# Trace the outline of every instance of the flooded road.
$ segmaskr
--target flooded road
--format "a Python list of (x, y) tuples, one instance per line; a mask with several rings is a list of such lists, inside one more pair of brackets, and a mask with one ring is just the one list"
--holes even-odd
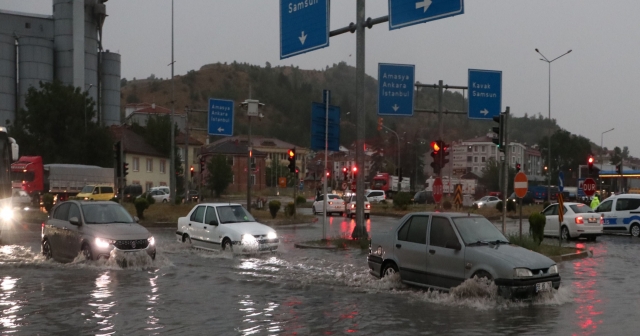
[[(80, 257), (68, 265), (46, 260), (39, 254), (39, 224), (22, 224), (3, 232), (5, 245), (0, 246), (0, 334), (33, 335), (71, 334), (178, 335), (207, 334), (211, 335), (318, 334), (330, 335), (353, 334), (359, 335), (526, 334), (532, 335), (549, 334), (635, 334), (640, 303), (640, 287), (636, 284), (640, 273), (640, 240), (625, 236), (604, 236), (594, 243), (577, 242), (594, 250), (594, 257), (559, 263), (563, 283), (559, 291), (531, 302), (506, 302), (492, 296), (492, 287), (469, 281), (451, 293), (432, 292), (403, 285), (396, 279), (377, 280), (368, 274), (365, 252), (359, 250), (337, 251), (295, 249), (293, 243), (322, 238), (322, 218), (318, 223), (276, 229), (283, 241), (280, 253), (249, 257), (242, 257), (191, 249), (175, 240), (174, 229), (151, 229), (157, 241), (158, 255), (154, 262), (144, 256), (130, 259), (129, 267), (123, 269), (111, 261), (87, 262)], [(354, 222), (340, 217), (332, 217), (326, 229), (331, 237), (349, 236)], [(397, 219), (373, 217), (367, 224), (367, 230), (387, 230)], [(516, 230), (515, 223), (509, 223), (509, 230)]]

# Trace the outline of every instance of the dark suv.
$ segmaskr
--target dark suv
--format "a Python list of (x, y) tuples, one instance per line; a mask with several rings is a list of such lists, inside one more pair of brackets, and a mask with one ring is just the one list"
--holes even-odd
[(143, 193), (141, 185), (137, 185), (133, 184), (135, 185), (129, 185), (124, 188), (124, 201), (131, 202), (137, 197)]
[[(522, 202), (523, 205), (527, 205), (534, 204), (535, 202), (533, 195), (534, 194), (530, 191), (527, 191), (526, 195), (523, 197)], [(510, 202), (514, 202), (518, 203), (518, 197), (514, 194), (516, 193), (512, 193), (509, 198), (508, 201)]]

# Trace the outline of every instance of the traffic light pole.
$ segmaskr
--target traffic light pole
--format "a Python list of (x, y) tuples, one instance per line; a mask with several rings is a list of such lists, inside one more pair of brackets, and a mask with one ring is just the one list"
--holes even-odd
[(327, 179), (328, 181), (327, 172), (328, 148), (328, 134), (329, 112), (329, 103), (330, 95), (328, 90), (326, 90), (324, 99), (325, 103), (325, 146), (323, 184), (323, 233), (322, 240), (326, 239), (326, 231), (327, 209)]
[(507, 105), (504, 115), (504, 129), (503, 127), (504, 135), (504, 141), (505, 145), (503, 167), (503, 200), (502, 204), (503, 208), (502, 213), (502, 233), (506, 235), (506, 218), (508, 195), (507, 197), (508, 187), (508, 180), (509, 174), (508, 165), (509, 153), (508, 130), (508, 125), (509, 113), (510, 109)]
[(383, 128), (393, 133), (397, 138), (397, 171), (398, 175), (397, 190), (398, 194), (401, 190), (400, 172), (401, 166), (400, 143), (400, 139), (398, 134), (387, 126), (381, 125), (382, 127)]

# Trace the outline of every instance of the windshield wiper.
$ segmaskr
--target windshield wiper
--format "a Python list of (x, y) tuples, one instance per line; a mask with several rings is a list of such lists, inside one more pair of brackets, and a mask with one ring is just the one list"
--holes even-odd
[(468, 244), (468, 246), (484, 245), (488, 245), (490, 243), (486, 241), (481, 241), (479, 240), (473, 243)]
[(499, 240), (495, 240), (493, 243), (498, 245), (502, 243), (507, 244), (511, 243), (508, 241), (506, 241), (498, 239)]
[(223, 224), (230, 223), (237, 223), (240, 221), (234, 220), (229, 220), (231, 221), (226, 221), (222, 222)]

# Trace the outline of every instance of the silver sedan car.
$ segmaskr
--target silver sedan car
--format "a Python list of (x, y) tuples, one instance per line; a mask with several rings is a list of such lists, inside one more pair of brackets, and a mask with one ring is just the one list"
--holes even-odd
[(144, 251), (154, 260), (156, 253), (155, 239), (146, 228), (138, 224), (120, 204), (108, 201), (67, 201), (58, 204), (52, 210), (49, 219), (43, 224), (41, 246), (43, 255), (47, 258), (52, 258), (58, 261), (72, 261), (82, 252), (87, 260), (93, 260), (103, 257), (109, 257)]
[(468, 279), (476, 277), (491, 280), (498, 286), (499, 294), (503, 297), (513, 297), (530, 296), (541, 292), (559, 288), (561, 280), (556, 263), (547, 257), (535, 252), (510, 244), (501, 232), (483, 216), (454, 213), (411, 213), (402, 218), (392, 230), (372, 235), (368, 263), (372, 276), (381, 277), (399, 273), (402, 282), (446, 291), (461, 284)]

